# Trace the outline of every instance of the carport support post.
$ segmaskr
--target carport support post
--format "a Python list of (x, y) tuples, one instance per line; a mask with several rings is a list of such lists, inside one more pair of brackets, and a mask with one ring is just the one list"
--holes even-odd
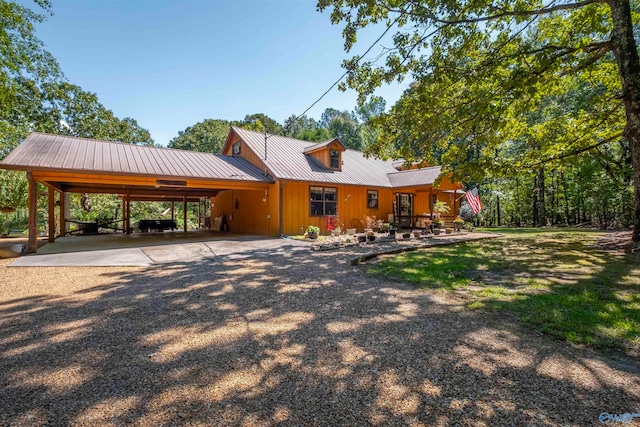
[(198, 217), (197, 222), (197, 228), (200, 229), (200, 217), (201, 213), (200, 209), (202, 200), (200, 199), (198, 199), (197, 216)]
[(187, 231), (187, 199), (186, 195), (184, 196), (183, 197), (183, 227), (185, 234)]
[(28, 230), (29, 232), (26, 250), (27, 253), (37, 253), (37, 182), (33, 179), (31, 171), (27, 171), (28, 187)]
[(131, 227), (130, 224), (130, 197), (131, 196), (127, 195), (126, 200), (126, 220), (125, 224), (126, 230), (126, 234), (130, 234)]
[(48, 189), (48, 242), (52, 244), (55, 240), (55, 230), (56, 226), (55, 215), (55, 194), (53, 186), (49, 186)]
[[(175, 219), (175, 203), (172, 199), (171, 204), (171, 217), (172, 225)], [(174, 231), (174, 227), (172, 226), (171, 231)]]
[(60, 192), (59, 195), (59, 202), (60, 200), (59, 206), (60, 228), (60, 236), (64, 237), (66, 234), (66, 194), (68, 194), (64, 192)]

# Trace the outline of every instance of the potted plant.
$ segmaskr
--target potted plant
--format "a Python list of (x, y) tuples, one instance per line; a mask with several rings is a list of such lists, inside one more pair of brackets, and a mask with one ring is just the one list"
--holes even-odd
[(415, 238), (419, 238), (420, 237), (422, 233), (421, 230), (413, 230), (413, 234)]
[(373, 231), (375, 229), (380, 229), (381, 224), (383, 224), (383, 220), (381, 219), (377, 219), (375, 215), (373, 216), (365, 216), (364, 225), (365, 223), (365, 232), (369, 231)]
[(448, 227), (445, 229), (445, 233), (447, 234), (451, 234), (453, 230), (451, 229), (453, 228)]
[(395, 238), (396, 234), (396, 230), (397, 228), (395, 224), (394, 223), (390, 223), (389, 226), (389, 236)]
[(320, 232), (320, 228), (316, 226), (310, 225), (307, 229), (307, 236), (311, 239), (317, 239), (318, 236)]
[(399, 231), (404, 239), (409, 239), (411, 235), (410, 232), (399, 229)]
[(370, 242), (375, 241), (375, 234), (372, 229), (366, 233), (367, 240)]
[(357, 238), (358, 236), (358, 241), (359, 243), (363, 243), (366, 242), (367, 237), (365, 236), (367, 235), (358, 235)]
[(435, 213), (438, 217), (438, 218), (443, 214), (448, 214), (450, 210), (450, 206), (449, 206), (443, 201), (436, 201), (438, 202), (434, 203), (433, 209), (433, 213)]
[(459, 216), (453, 221), (454, 223), (455, 232), (456, 231), (462, 231), (463, 226), (464, 224), (464, 220)]

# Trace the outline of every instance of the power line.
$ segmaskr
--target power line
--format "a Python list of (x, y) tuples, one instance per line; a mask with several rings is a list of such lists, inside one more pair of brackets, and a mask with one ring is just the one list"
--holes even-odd
[[(373, 48), (388, 32), (395, 24), (398, 20), (404, 13), (404, 10), (393, 22), (388, 25), (386, 29), (375, 41), (359, 58), (356, 64), (368, 54)], [(331, 91), (349, 72), (348, 70), (336, 81), (315, 101), (306, 109), (303, 113), (295, 117), (302, 117)]]

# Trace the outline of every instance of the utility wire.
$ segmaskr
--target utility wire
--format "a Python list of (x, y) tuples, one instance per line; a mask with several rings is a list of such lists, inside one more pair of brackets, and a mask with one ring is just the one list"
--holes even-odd
[[(326, 96), (349, 72), (349, 69), (343, 73), (341, 77), (332, 84), (328, 89), (301, 114), (296, 117), (302, 117), (312, 108)], [(388, 32), (395, 24), (402, 14), (393, 21), (393, 22), (388, 25), (386, 29), (375, 41), (359, 58), (356, 64), (368, 54), (373, 48)]]

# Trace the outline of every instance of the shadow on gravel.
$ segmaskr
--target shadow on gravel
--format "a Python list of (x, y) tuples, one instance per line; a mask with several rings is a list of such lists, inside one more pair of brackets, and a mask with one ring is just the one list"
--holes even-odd
[(110, 285), (92, 286), (69, 296), (45, 295), (0, 303), (0, 424), (101, 425), (161, 425), (198, 424), (215, 425), (441, 425), (460, 424), (513, 425), (596, 424), (600, 412), (621, 413), (640, 409), (640, 381), (634, 367), (614, 369), (598, 358), (531, 334), (523, 335), (462, 307), (433, 302), (425, 292), (407, 292), (365, 274), (360, 268), (350, 266), (346, 257), (288, 250), (258, 250), (220, 260), (167, 264), (112, 275)]

